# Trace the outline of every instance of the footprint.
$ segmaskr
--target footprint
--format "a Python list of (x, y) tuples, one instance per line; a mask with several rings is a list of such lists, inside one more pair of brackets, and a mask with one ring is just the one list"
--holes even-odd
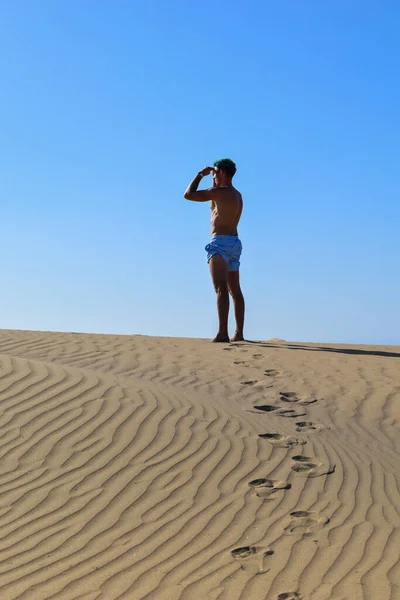
[(302, 600), (302, 597), (296, 592), (290, 592), (288, 593), (282, 593), (278, 595), (277, 600)]
[(270, 496), (278, 491), (287, 490), (291, 488), (291, 484), (287, 482), (279, 480), (273, 480), (264, 478), (260, 478), (252, 481), (247, 484), (253, 488), (255, 492), (258, 497), (265, 498)]
[(240, 566), (244, 571), (255, 574), (267, 573), (270, 569), (265, 567), (266, 558), (274, 554), (273, 550), (266, 550), (265, 548), (254, 546), (247, 546), (238, 548), (231, 551), (231, 556), (240, 562)]
[(291, 519), (290, 523), (285, 528), (285, 534), (290, 535), (300, 534), (303, 535), (309, 535), (317, 532), (331, 520), (320, 513), (304, 511), (295, 511), (290, 513)]
[(266, 370), (265, 370), (264, 374), (269, 377), (275, 377), (279, 375), (280, 373), (279, 371), (272, 369), (268, 369)]
[(289, 448), (296, 445), (305, 445), (307, 442), (296, 437), (291, 436), (287, 436), (277, 433), (268, 433), (264, 434), (258, 434), (260, 438), (266, 439), (274, 446), (278, 447)]
[(292, 458), (296, 463), (292, 468), (293, 471), (298, 472), (308, 472), (312, 469), (314, 469), (321, 465), (317, 462), (313, 462), (314, 459), (312, 457), (297, 455), (292, 457)]
[(228, 351), (237, 350), (240, 352), (247, 352), (248, 350), (232, 343), (232, 345), (228, 346), (223, 348), (223, 350)]
[(310, 421), (303, 421), (299, 422), (296, 422), (296, 431), (300, 432), (304, 432), (319, 431), (322, 429), (322, 426), (315, 424)]
[(273, 383), (268, 384), (260, 382), (261, 381), (255, 380), (248, 380), (240, 383), (243, 385), (251, 387), (251, 386), (255, 388), (260, 391), (268, 389), (273, 387)]
[(238, 365), (242, 365), (246, 367), (250, 367), (250, 364), (248, 362), (239, 360), (235, 360), (237, 361), (233, 361), (233, 364)]
[(295, 403), (299, 403), (300, 405), (307, 406), (316, 402), (318, 401), (315, 399), (307, 400), (303, 400), (298, 396), (296, 392), (279, 392), (280, 398), (280, 400), (284, 402)]
[(311, 478), (334, 473), (336, 465), (331, 466), (318, 461), (312, 457), (297, 455), (292, 457), (292, 459), (296, 464), (290, 469), (294, 472), (302, 474)]
[(253, 354), (252, 357), (254, 359), (258, 359), (263, 357), (263, 355), (261, 354)]
[(292, 402), (296, 402), (300, 400), (295, 392), (279, 392), (280, 397), (284, 398), (286, 400), (284, 401)]
[(292, 418), (300, 416), (303, 416), (307, 413), (301, 413), (297, 412), (293, 409), (289, 409), (282, 407), (278, 405), (261, 405), (253, 407), (256, 409), (265, 412), (273, 412), (279, 416)]

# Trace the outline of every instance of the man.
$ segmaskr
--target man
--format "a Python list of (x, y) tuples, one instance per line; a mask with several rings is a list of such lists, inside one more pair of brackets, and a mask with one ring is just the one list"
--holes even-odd
[[(217, 305), (219, 321), (219, 330), (212, 342), (244, 341), (243, 333), (245, 306), (239, 280), (239, 270), (242, 247), (238, 234), (237, 227), (242, 213), (243, 201), (240, 192), (233, 187), (232, 179), (236, 171), (236, 164), (228, 158), (215, 161), (213, 167), (204, 167), (195, 177), (187, 188), (184, 194), (185, 199), (200, 202), (211, 201), (211, 242), (205, 247), (211, 275), (217, 297)], [(236, 323), (236, 330), (234, 336), (229, 340), (228, 329), (229, 293), (233, 299)], [(197, 190), (200, 180), (211, 173), (213, 177), (213, 186), (205, 190)]]

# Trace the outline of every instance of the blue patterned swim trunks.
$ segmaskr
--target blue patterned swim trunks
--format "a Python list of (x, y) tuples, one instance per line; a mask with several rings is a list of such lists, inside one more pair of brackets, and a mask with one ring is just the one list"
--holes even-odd
[(211, 242), (204, 247), (207, 252), (207, 261), (208, 263), (213, 255), (218, 254), (224, 258), (228, 264), (228, 271), (238, 271), (240, 266), (240, 258), (242, 250), (242, 245), (238, 236), (221, 235), (217, 235), (211, 238)]

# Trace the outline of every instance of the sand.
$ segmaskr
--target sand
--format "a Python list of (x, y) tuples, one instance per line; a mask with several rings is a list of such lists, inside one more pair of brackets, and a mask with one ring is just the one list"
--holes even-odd
[(400, 600), (400, 433), (400, 347), (347, 346), (291, 343), (279, 339), (260, 343), (212, 344), (206, 340), (3, 330), (0, 334), (0, 599), (112, 600), (117, 599), (176, 600)]

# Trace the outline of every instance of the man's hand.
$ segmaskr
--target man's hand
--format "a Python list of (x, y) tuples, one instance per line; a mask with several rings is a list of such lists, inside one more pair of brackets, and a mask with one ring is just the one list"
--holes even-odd
[(201, 176), (206, 176), (210, 174), (213, 170), (213, 167), (207, 166), (205, 167), (199, 171), (199, 174), (203, 175)]

